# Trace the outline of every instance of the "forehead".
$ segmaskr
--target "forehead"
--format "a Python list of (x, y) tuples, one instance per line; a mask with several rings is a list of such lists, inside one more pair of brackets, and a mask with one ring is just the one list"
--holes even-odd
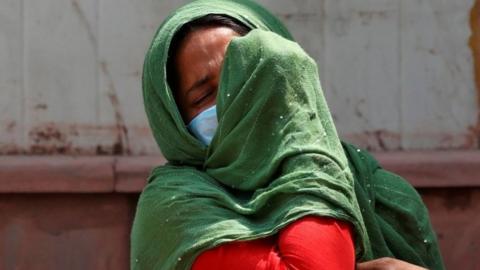
[(185, 38), (179, 45), (175, 59), (178, 76), (181, 80), (191, 79), (191, 77), (202, 76), (205, 71), (204, 69), (215, 67), (222, 61), (228, 44), (232, 38), (239, 35), (229, 27), (221, 26), (209, 27), (202, 28), (188, 34)]
[(224, 26), (209, 26), (200, 28), (192, 32), (188, 33), (179, 45), (178, 51), (176, 57), (178, 58), (187, 53), (212, 53), (207, 49), (213, 49), (214, 51), (219, 48), (223, 48), (224, 45), (230, 41), (233, 37), (238, 35), (234, 30), (228, 27)]

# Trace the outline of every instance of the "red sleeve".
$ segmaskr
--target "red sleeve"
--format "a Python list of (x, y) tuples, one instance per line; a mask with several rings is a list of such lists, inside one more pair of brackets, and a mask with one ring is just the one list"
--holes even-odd
[(241, 270), (288, 270), (293, 269), (297, 270), (348, 269), (354, 269), (355, 263), (355, 253), (351, 230), (348, 223), (330, 218), (311, 216), (306, 216), (289, 225), (274, 236), (250, 241), (240, 241), (228, 243), (204, 252), (198, 256), (193, 265), (192, 270), (218, 270), (222, 269)]

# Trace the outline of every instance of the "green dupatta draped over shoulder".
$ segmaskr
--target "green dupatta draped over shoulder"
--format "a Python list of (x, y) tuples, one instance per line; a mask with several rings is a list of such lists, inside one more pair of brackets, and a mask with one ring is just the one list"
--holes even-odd
[[(145, 58), (143, 78), (144, 102), (149, 122), (156, 140), (169, 163), (153, 169), (139, 200), (131, 236), (131, 269), (190, 269), (195, 258), (200, 252), (226, 242), (259, 238), (274, 234), (288, 224), (306, 215), (328, 216), (349, 222), (354, 228), (357, 260), (361, 261), (383, 256), (392, 256), (437, 269), (442, 267), (435, 236), (431, 228), (426, 210), (416, 192), (404, 181), (379, 169), (372, 158), (346, 144), (342, 148), (320, 86), (316, 64), (299, 46), (281, 23), (265, 9), (252, 1), (198, 0), (180, 8), (167, 18), (157, 32)], [(221, 14), (235, 18), (254, 30), (244, 37), (234, 38), (227, 48), (217, 99), (218, 129), (209, 147), (205, 147), (187, 131), (166, 79), (169, 45), (175, 33), (182, 25), (207, 14)], [(407, 227), (395, 219), (397, 212), (410, 223)], [(388, 192), (377, 194), (376, 188), (398, 190), (399, 195)], [(382, 213), (377, 211), (377, 205), (382, 205)]]

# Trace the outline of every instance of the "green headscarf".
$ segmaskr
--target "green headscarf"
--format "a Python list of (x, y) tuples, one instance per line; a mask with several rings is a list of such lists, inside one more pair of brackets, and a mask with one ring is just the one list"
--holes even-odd
[(209, 14), (218, 14), (233, 17), (253, 29), (260, 29), (272, 31), (288, 39), (293, 39), (289, 32), (280, 21), (266, 10), (254, 2), (246, 0), (235, 1), (221, 0), (212, 1), (206, 0), (199, 0), (182, 7), (171, 14), (159, 28), (145, 57), (143, 76), (143, 85), (144, 103), (149, 121), (153, 134), (165, 157), (169, 161), (176, 164), (202, 165), (206, 156), (206, 148), (185, 129), (185, 124), (176, 105), (172, 92), (167, 82), (167, 60), (170, 48), (170, 44), (175, 34), (184, 24)]
[[(368, 260), (384, 254), (397, 256), (396, 252), (390, 252), (388, 243), (375, 250), (369, 242), (376, 232), (386, 244), (385, 238), (378, 223), (367, 229), (362, 215), (362, 211), (373, 214), (370, 218), (377, 220), (372, 202), (376, 195), (359, 185), (360, 180), (354, 181), (345, 152), (339, 140), (320, 85), (315, 62), (295, 43), (283, 24), (262, 7), (252, 1), (199, 0), (180, 8), (171, 15), (158, 30), (146, 55), (143, 76), (144, 104), (154, 136), (169, 164), (153, 169), (139, 200), (131, 236), (131, 269), (189, 269), (195, 258), (200, 252), (226, 242), (259, 238), (274, 234), (288, 224), (306, 215), (316, 215), (336, 218), (351, 223), (354, 229), (357, 260)], [(219, 126), (210, 146), (206, 147), (187, 131), (166, 78), (169, 46), (175, 33), (185, 24), (208, 14), (219, 14), (233, 17), (253, 29), (248, 35), (233, 39), (227, 50), (222, 70), (217, 100)], [(425, 265), (420, 255), (409, 261)], [(359, 207), (358, 201), (366, 201), (368, 205)], [(361, 194), (362, 198), (357, 199), (356, 193)], [(434, 235), (430, 242), (436, 244)]]

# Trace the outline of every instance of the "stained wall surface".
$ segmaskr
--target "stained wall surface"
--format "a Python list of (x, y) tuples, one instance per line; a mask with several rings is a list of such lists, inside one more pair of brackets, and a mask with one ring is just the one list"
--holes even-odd
[[(372, 0), (358, 1), (336, 0), (262, 0), (262, 2), (285, 22), (298, 41), (318, 63), (322, 84), (339, 131), (343, 138), (367, 148), (384, 151), (406, 149), (472, 149), (478, 146), (477, 114), (478, 110), (473, 53), (469, 45), (472, 29), (474, 0), (437, 1), (431, 0)], [(169, 12), (187, 1), (75, 0), (0, 0), (0, 154), (160, 154), (152, 138), (143, 108), (140, 81), (144, 54), (157, 27)]]

